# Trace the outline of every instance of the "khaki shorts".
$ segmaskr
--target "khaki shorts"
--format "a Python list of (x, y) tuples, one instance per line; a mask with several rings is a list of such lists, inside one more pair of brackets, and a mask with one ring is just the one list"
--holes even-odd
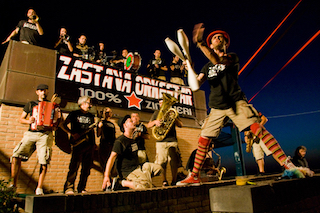
[(257, 161), (258, 160), (265, 158), (264, 157), (264, 155), (265, 153), (267, 157), (268, 156), (272, 154), (272, 153), (266, 146), (262, 140), (260, 138), (259, 143), (253, 143), (252, 147), (252, 151), (253, 155)]
[(157, 79), (161, 80), (166, 81), (166, 77), (164, 76), (159, 76)]
[(52, 153), (53, 137), (52, 133), (51, 131), (43, 132), (34, 132), (29, 131), (25, 132), (23, 137), (19, 144), (14, 148), (12, 157), (21, 158), (23, 162), (24, 161), (27, 161), (36, 149), (37, 150), (38, 162), (43, 165), (51, 163), (50, 162)]
[(184, 83), (183, 79), (182, 79), (178, 77), (171, 77), (170, 82), (173, 83), (181, 85), (184, 85)]
[(142, 164), (146, 162), (147, 161), (147, 157), (146, 150), (138, 150), (138, 154), (139, 164)]
[(138, 168), (133, 171), (127, 176), (126, 180), (131, 181), (135, 184), (134, 185), (135, 189), (141, 189), (152, 188), (152, 177), (160, 175), (162, 171), (162, 167), (159, 165), (152, 163), (147, 162), (143, 164), (142, 168)]
[[(181, 157), (180, 151), (178, 147), (178, 142), (156, 142), (156, 155), (155, 164), (164, 165), (166, 165), (168, 161), (171, 161), (171, 165), (173, 163), (176, 163), (178, 167), (178, 168), (182, 166)], [(171, 152), (170, 148), (174, 148), (174, 152)]]
[(235, 124), (239, 129), (240, 133), (242, 131), (251, 125), (256, 122), (258, 122), (258, 113), (252, 105), (247, 103), (246, 101), (241, 100), (236, 102), (236, 114), (232, 108), (227, 109), (223, 110), (211, 108), (211, 110), (209, 115), (206, 119), (202, 127), (201, 136), (210, 137), (218, 137), (219, 134), (225, 123), (226, 116), (227, 117), (229, 117)]

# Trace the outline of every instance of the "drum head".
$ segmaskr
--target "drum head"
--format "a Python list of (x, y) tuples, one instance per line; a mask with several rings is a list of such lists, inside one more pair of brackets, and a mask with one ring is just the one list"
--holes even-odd
[(68, 154), (71, 154), (71, 146), (69, 142), (69, 138), (68, 134), (59, 127), (58, 127), (56, 131), (55, 132), (55, 144), (64, 152)]
[(132, 52), (128, 53), (128, 54), (126, 58), (126, 61), (124, 65), (125, 70), (130, 70), (133, 64), (134, 60), (134, 56)]

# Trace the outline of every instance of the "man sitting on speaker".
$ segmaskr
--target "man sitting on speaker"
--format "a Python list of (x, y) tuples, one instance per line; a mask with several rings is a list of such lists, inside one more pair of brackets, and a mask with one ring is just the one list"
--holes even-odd
[(44, 34), (43, 30), (40, 24), (39, 23), (39, 18), (36, 13), (34, 9), (30, 8), (27, 12), (27, 20), (21, 20), (16, 27), (2, 44), (3, 44), (10, 41), (13, 37), (19, 34), (19, 40), (23, 43), (35, 45), (38, 45), (39, 41), (39, 37)]
[[(81, 109), (70, 112), (63, 124), (62, 127), (63, 130), (71, 135), (71, 139), (73, 147), (69, 167), (69, 171), (67, 175), (67, 179), (64, 186), (64, 192), (67, 194), (74, 194), (75, 182), (80, 164), (82, 166), (80, 178), (77, 188), (77, 193), (86, 193), (86, 189), (85, 191), (87, 181), (93, 161), (93, 156), (95, 145), (95, 136), (93, 128), (94, 126), (94, 115), (89, 112), (92, 106), (91, 99), (87, 96), (83, 96), (78, 99), (78, 104)], [(70, 123), (71, 124), (71, 128), (67, 125)]]
[(47, 128), (40, 127), (35, 129), (30, 126), (35, 123), (34, 107), (37, 107), (38, 103), (42, 101), (47, 101), (48, 90), (48, 86), (44, 84), (39, 84), (36, 89), (36, 93), (38, 97), (38, 100), (29, 102), (24, 106), (23, 111), (19, 119), (20, 123), (29, 125), (29, 129), (24, 134), (24, 136), (19, 144), (14, 148), (13, 153), (11, 160), (11, 175), (13, 182), (11, 187), (15, 190), (16, 188), (22, 161), (27, 161), (36, 149), (37, 150), (38, 156), (38, 161), (40, 165), (40, 173), (37, 187), (35, 191), (36, 195), (43, 195), (43, 184), (47, 171), (48, 164), (50, 163), (52, 153), (53, 137), (52, 133), (53, 127), (45, 127)]
[(225, 31), (219, 30), (214, 31), (209, 34), (205, 42), (203, 39), (204, 28), (202, 23), (195, 26), (193, 36), (193, 40), (208, 59), (210, 60), (202, 69), (197, 79), (201, 84), (207, 79), (211, 88), (211, 92), (209, 98), (209, 106), (211, 109), (210, 113), (203, 126), (199, 140), (193, 168), (191, 174), (185, 179), (177, 183), (177, 185), (200, 184), (199, 173), (205, 159), (211, 140), (218, 137), (226, 119), (230, 118), (241, 131), (245, 131), (249, 130), (256, 136), (261, 139), (266, 146), (272, 153), (275, 158), (277, 158), (279, 163), (287, 169), (296, 167), (287, 157), (274, 137), (259, 123), (258, 114), (251, 104), (248, 104), (247, 100), (238, 83), (238, 79), (239, 59), (235, 53), (227, 53), (226, 51), (230, 44), (230, 37)]
[(114, 191), (122, 187), (127, 187), (131, 189), (139, 189), (152, 188), (152, 177), (156, 176), (160, 174), (162, 170), (161, 166), (153, 163), (146, 162), (142, 165), (139, 165), (138, 152), (138, 146), (136, 142), (133, 138), (133, 133), (136, 127), (131, 118), (129, 114), (118, 120), (118, 124), (120, 129), (123, 134), (117, 138), (114, 144), (113, 149), (107, 163), (103, 181), (102, 188), (104, 190), (111, 187), (111, 170), (117, 158), (116, 168), (117, 168), (120, 179), (114, 177), (112, 184), (112, 190)]

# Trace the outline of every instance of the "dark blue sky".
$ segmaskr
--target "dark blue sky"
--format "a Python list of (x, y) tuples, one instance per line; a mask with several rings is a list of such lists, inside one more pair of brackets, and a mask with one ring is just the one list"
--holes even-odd
[[(103, 40), (108, 51), (115, 50), (119, 51), (125, 47), (132, 51), (138, 51), (142, 58), (142, 66), (139, 71), (144, 74), (146, 64), (153, 55), (154, 49), (161, 49), (164, 57), (168, 63), (171, 59), (171, 55), (164, 43), (164, 39), (168, 36), (177, 42), (176, 31), (182, 27), (190, 39), (194, 24), (202, 22), (206, 25), (205, 36), (214, 30), (219, 29), (227, 31), (232, 39), (229, 51), (237, 53), (242, 67), (299, 0), (240, 1), (236, 0), (214, 1), (162, 1), (158, 2), (137, 0), (133, 1), (88, 1), (84, 2), (50, 1), (18, 1), (12, 0), (2, 5), (1, 10), (2, 29), (0, 35), (3, 41), (15, 27), (19, 20), (23, 19), (28, 7), (33, 6), (40, 17), (40, 22), (45, 32), (43, 44), (51, 49), (58, 35), (60, 26), (66, 26), (74, 43), (81, 32), (86, 34), (90, 45), (96, 45), (98, 41)], [(295, 148), (300, 145), (306, 145), (308, 149), (307, 155), (311, 168), (319, 168), (320, 138), (319, 124), (320, 116), (320, 83), (320, 63), (319, 56), (320, 38), (317, 38), (308, 46), (269, 84), (250, 102), (270, 120), (265, 127), (274, 135), (288, 155), (293, 155)], [(302, 2), (257, 56), (239, 77), (240, 85), (249, 99), (261, 89), (314, 34), (320, 30), (320, 4), (318, 0), (302, 0)], [(195, 65), (195, 69), (198, 73), (207, 60), (195, 46), (191, 43), (190, 53)], [(216, 150), (221, 154), (223, 163), (232, 169), (233, 161), (232, 146)], [(245, 154), (246, 166), (252, 168), (254, 161), (252, 154)], [(272, 170), (275, 163), (272, 157), (268, 157), (266, 168)], [(203, 84), (202, 89), (208, 91), (208, 84)], [(1, 45), (1, 51), (5, 51), (5, 46)], [(248, 168), (248, 172), (256, 172)]]

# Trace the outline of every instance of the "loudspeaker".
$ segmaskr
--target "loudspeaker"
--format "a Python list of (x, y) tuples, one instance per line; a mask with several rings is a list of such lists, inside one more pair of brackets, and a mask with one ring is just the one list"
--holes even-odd
[(41, 47), (28, 44), (24, 44), (16, 41), (10, 41), (8, 46), (0, 68), (0, 98), (2, 102), (18, 104), (24, 104), (29, 101), (38, 99), (35, 93), (38, 84), (47, 84), (49, 87), (49, 96), (54, 94), (55, 88), (56, 56), (56, 51)]

